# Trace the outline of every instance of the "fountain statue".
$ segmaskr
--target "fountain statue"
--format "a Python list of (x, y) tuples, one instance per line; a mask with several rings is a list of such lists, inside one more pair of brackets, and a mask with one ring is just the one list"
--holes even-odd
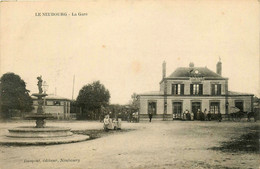
[(40, 77), (37, 77), (38, 81), (37, 85), (39, 90), (39, 94), (41, 94), (43, 92), (42, 87), (42, 76), (38, 76)]

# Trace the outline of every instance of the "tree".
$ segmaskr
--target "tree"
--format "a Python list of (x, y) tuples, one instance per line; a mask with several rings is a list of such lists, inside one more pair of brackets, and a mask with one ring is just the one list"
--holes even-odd
[(86, 85), (82, 87), (82, 88), (79, 92), (79, 94), (76, 101), (77, 101), (77, 104), (82, 108), (82, 112), (84, 115), (86, 117), (90, 119), (98, 119), (100, 114), (101, 114), (101, 107), (106, 107), (109, 103), (110, 95), (109, 91), (105, 88), (103, 84), (102, 84), (98, 81), (96, 81), (91, 84)]
[(134, 92), (131, 96), (132, 100), (130, 100), (130, 107), (136, 111), (139, 109), (139, 104), (138, 95), (135, 93)]
[(26, 89), (26, 83), (20, 77), (20, 76), (13, 73), (5, 73), (0, 79), (0, 94), (1, 116), (4, 118), (8, 118), (12, 115), (10, 114), (12, 110), (18, 110), (22, 112), (22, 113), (29, 112), (33, 109), (32, 103), (33, 105), (32, 99), (29, 94), (30, 91)]

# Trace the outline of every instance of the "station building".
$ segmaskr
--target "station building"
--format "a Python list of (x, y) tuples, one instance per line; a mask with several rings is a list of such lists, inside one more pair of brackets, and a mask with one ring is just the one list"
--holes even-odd
[(202, 112), (206, 109), (212, 113), (210, 114), (216, 114), (220, 112), (225, 119), (235, 108), (244, 111), (253, 111), (253, 94), (249, 94), (230, 91), (228, 87), (228, 78), (222, 76), (222, 64), (220, 60), (216, 66), (216, 73), (206, 67), (195, 67), (193, 63), (189, 63), (189, 67), (179, 67), (170, 75), (166, 78), (166, 63), (164, 62), (162, 67), (162, 79), (160, 82), (160, 90), (155, 92), (151, 92), (140, 94), (138, 96), (140, 107), (140, 120), (148, 119), (148, 114), (150, 111), (153, 115), (153, 119), (164, 120), (182, 119), (184, 110), (195, 113), (200, 109)]

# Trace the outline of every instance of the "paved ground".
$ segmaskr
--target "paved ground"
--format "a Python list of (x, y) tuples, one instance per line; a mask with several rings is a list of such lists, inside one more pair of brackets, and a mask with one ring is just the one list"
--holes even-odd
[[(259, 155), (251, 153), (224, 153), (220, 151), (209, 150), (209, 148), (215, 146), (219, 146), (221, 141), (227, 141), (231, 138), (236, 137), (246, 132), (245, 127), (257, 125), (260, 126), (259, 123), (235, 122), (196, 122), (169, 121), (165, 122), (160, 121), (150, 123), (146, 122), (138, 123), (123, 123), (123, 128), (128, 129), (136, 129), (128, 132), (119, 132), (100, 138), (84, 142), (68, 144), (45, 146), (11, 147), (7, 146), (0, 146), (0, 169), (50, 169), (80, 169), (95, 168), (99, 169), (106, 168), (106, 169), (113, 168), (124, 169), (122, 168), (145, 169), (178, 168), (237, 168), (259, 168)], [(102, 123), (94, 122), (49, 122), (48, 125), (55, 126), (62, 126), (70, 127), (74, 130), (97, 129), (102, 127)], [(4, 134), (7, 128), (17, 126), (33, 125), (33, 122), (20, 122), (16, 123), (0, 123), (0, 135)]]

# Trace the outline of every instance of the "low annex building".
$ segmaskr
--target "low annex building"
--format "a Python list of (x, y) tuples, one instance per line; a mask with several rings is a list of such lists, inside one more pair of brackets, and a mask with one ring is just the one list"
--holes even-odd
[[(71, 100), (66, 98), (51, 94), (45, 97), (44, 96), (44, 100), (43, 109), (44, 113), (50, 113), (57, 119), (70, 119), (74, 118), (75, 115), (70, 113), (71, 105)], [(37, 113), (38, 101), (36, 97), (32, 96), (34, 109), (32, 113)]]
[[(239, 109), (242, 111), (253, 111), (253, 94), (248, 94), (229, 91), (228, 84), (228, 78), (222, 76), (222, 64), (220, 60), (216, 66), (216, 73), (205, 67), (195, 67), (193, 63), (189, 63), (189, 67), (178, 67), (170, 76), (166, 77), (166, 62), (163, 63), (162, 74), (162, 79), (160, 82), (160, 90), (156, 92), (143, 93), (138, 95), (140, 106), (140, 120), (148, 119), (148, 115), (149, 111), (153, 114), (153, 118), (162, 120), (183, 119), (183, 113), (186, 109), (190, 112), (197, 113), (199, 108), (202, 112), (206, 109), (212, 113), (210, 114), (216, 114), (220, 112), (225, 119), (234, 109)], [(193, 120), (196, 120), (195, 115)]]

